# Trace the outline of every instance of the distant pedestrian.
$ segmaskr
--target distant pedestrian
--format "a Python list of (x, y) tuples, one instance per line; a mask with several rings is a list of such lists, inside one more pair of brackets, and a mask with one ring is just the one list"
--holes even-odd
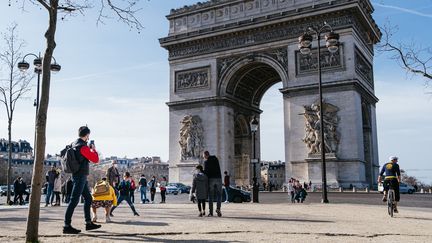
[(133, 203), (135, 203), (134, 198), (135, 200), (134, 194), (135, 196), (136, 184), (132, 176), (131, 178), (131, 184), (130, 191), (131, 189), (130, 194), (132, 204)]
[(55, 180), (57, 175), (56, 167), (52, 165), (51, 170), (49, 170), (46, 174), (46, 179), (48, 184), (46, 197), (45, 198), (45, 207), (48, 207), (49, 203), (50, 205), (50, 200), (53, 193)]
[(130, 197), (131, 191), (131, 180), (130, 173), (125, 171), (123, 179), (119, 184), (118, 187), (119, 194), (117, 200), (117, 206), (113, 206), (111, 209), (110, 216), (113, 217), (113, 212), (122, 202), (122, 201), (126, 200), (134, 215), (135, 216), (139, 216), (132, 202)]
[(163, 177), (159, 184), (160, 191), (161, 197), (161, 203), (166, 203), (166, 194), (167, 178), (165, 177)]
[(156, 178), (154, 175), (148, 184), (149, 188), (150, 188), (151, 202), (151, 203), (155, 203), (154, 202), (156, 191), (156, 187), (157, 185)]
[(96, 183), (96, 184), (93, 189), (92, 195), (93, 197), (92, 206), (93, 216), (92, 220), (93, 222), (97, 222), (97, 208), (101, 207), (105, 209), (106, 223), (112, 222), (110, 216), (110, 214), (112, 206), (117, 206), (117, 196), (113, 187), (109, 185), (108, 181), (107, 183), (107, 178), (102, 178), (102, 180)]
[(65, 189), (66, 189), (65, 193), (66, 193), (65, 203), (69, 203), (71, 198), (73, 186), (73, 182), (71, 177), (70, 176), (66, 182), (66, 186)]
[(225, 200), (226, 198), (225, 203), (228, 203), (229, 202), (228, 189), (229, 191), (230, 181), (230, 177), (228, 173), (228, 171), (224, 171), (224, 184)]
[(194, 176), (193, 183), (191, 191), (195, 196), (197, 200), (198, 207), (199, 213), (199, 217), (205, 216), (205, 209), (206, 199), (207, 199), (209, 195), (208, 194), (208, 178), (204, 173), (204, 171), (202, 165), (197, 165), (196, 168), (196, 173)]
[(142, 174), (140, 179), (139, 182), (139, 188), (141, 196), (141, 202), (144, 204), (147, 200), (147, 180), (144, 174)]
[(299, 202), (303, 203), (306, 198), (307, 194), (306, 190), (300, 185), (300, 187), (298, 189), (296, 194), (295, 199), (297, 202), (298, 204)]
[(209, 180), (209, 212), (208, 216), (213, 216), (213, 205), (214, 197), (216, 197), (217, 205), (216, 212), (219, 218), (222, 216), (221, 210), (222, 180), (221, 171), (219, 161), (216, 156), (211, 156), (209, 152), (205, 150), (204, 155), (204, 172)]
[(106, 176), (110, 185), (115, 188), (117, 187), (120, 181), (120, 176), (119, 172), (117, 168), (117, 161), (115, 160), (113, 160), (110, 167), (108, 169), (106, 173)]
[(79, 202), (81, 195), (84, 199), (84, 210), (86, 230), (92, 230), (100, 228), (101, 225), (94, 224), (91, 220), (91, 216), (90, 209), (92, 201), (92, 197), (88, 187), (87, 177), (89, 174), (89, 162), (95, 163), (95, 164), (99, 162), (99, 157), (93, 142), (87, 145), (88, 139), (89, 141), (90, 130), (87, 126), (79, 127), (78, 134), (79, 132), (79, 137), (72, 145), (75, 151), (75, 156), (80, 165), (80, 169), (72, 175), (73, 187), (71, 195), (71, 199), (65, 214), (65, 224), (63, 230), (63, 234), (77, 234), (82, 231), (74, 228), (73, 228), (71, 224), (74, 211)]
[(294, 182), (290, 179), (288, 183), (287, 188), (288, 194), (291, 201), (291, 203), (295, 203), (295, 191), (293, 183)]
[(20, 177), (18, 177), (14, 182), (14, 202), (12, 203), (22, 205), (24, 204), (23, 195), (25, 191), (26, 187), (26, 186), (22, 178)]
[(60, 197), (62, 181), (61, 178), (61, 170), (57, 170), (56, 178), (54, 182), (54, 186), (53, 190), (55, 197), (55, 204), (53, 205), (53, 201), (51, 198), (51, 205), (53, 206), (60, 206)]

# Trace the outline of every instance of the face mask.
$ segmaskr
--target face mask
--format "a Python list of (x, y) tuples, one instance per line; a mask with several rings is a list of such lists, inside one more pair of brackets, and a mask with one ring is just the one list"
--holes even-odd
[(196, 170), (196, 174), (198, 174), (202, 172), (200, 170)]

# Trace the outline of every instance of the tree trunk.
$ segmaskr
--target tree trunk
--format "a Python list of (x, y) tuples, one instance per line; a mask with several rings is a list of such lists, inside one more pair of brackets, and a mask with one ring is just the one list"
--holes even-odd
[(12, 171), (11, 167), (12, 161), (12, 146), (11, 129), (12, 121), (9, 117), (8, 122), (8, 160), (7, 179), (7, 203), (9, 206), (11, 199), (11, 183)]
[(47, 47), (43, 59), (41, 97), (40, 104), (37, 112), (36, 125), (35, 156), (32, 181), (32, 186), (27, 223), (26, 238), (26, 242), (38, 242), (38, 232), (40, 209), (41, 191), (43, 179), (43, 168), (45, 156), (46, 136), (46, 132), (47, 114), (49, 101), (50, 81), (50, 66), (53, 53), (56, 45), (55, 41), (55, 37), (57, 18), (58, 0), (51, 0), (51, 5), (49, 10), (48, 8), (49, 16), (49, 26), (45, 36), (47, 40)]

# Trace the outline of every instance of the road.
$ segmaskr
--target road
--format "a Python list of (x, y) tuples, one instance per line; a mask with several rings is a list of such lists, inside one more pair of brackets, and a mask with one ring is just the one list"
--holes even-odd
[[(368, 193), (362, 192), (353, 193), (351, 192), (328, 192), (328, 198), (331, 204), (351, 204), (374, 205), (382, 205), (382, 194), (375, 192)], [(428, 208), (432, 210), (432, 194), (418, 194), (401, 194), (401, 200), (399, 205), (405, 207)], [(260, 192), (259, 198), (261, 204), (270, 204), (289, 203), (288, 197), (287, 193), (281, 192)], [(180, 194), (178, 195), (168, 195), (167, 200), (169, 203), (180, 204), (188, 202), (189, 194)], [(309, 192), (305, 204), (314, 203), (321, 203), (321, 192)], [(0, 197), (0, 205), (4, 205), (7, 197)], [(136, 202), (139, 202), (140, 194), (136, 191), (135, 196)], [(160, 195), (156, 195), (156, 200), (160, 199)]]

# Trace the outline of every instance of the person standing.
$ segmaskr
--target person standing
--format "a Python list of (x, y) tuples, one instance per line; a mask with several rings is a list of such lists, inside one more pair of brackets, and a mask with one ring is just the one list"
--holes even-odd
[(224, 171), (224, 184), (225, 200), (226, 198), (225, 203), (229, 203), (228, 191), (230, 184), (230, 176), (229, 176), (227, 171)]
[(65, 184), (66, 184), (65, 189), (66, 196), (65, 203), (69, 203), (70, 201), (71, 196), (73, 187), (73, 182), (71, 177), (69, 177)]
[(47, 188), (47, 192), (45, 200), (45, 207), (47, 207), (50, 203), (50, 199), (53, 193), (55, 179), (57, 175), (56, 169), (57, 168), (53, 165), (49, 171), (47, 172), (46, 177), (48, 185)]
[(148, 184), (149, 188), (150, 186), (151, 201), (152, 205), (154, 202), (156, 191), (157, 181), (156, 183), (156, 178), (157, 177), (153, 176), (149, 183)]
[(119, 183), (118, 187), (119, 195), (117, 199), (117, 206), (113, 206), (111, 209), (110, 216), (113, 217), (113, 212), (121, 203), (124, 199), (127, 202), (134, 214), (134, 216), (140, 216), (137, 212), (131, 200), (130, 193), (131, 195), (131, 183), (132, 179), (129, 172), (125, 172), (124, 175), (123, 180)]
[(205, 216), (205, 208), (206, 200), (208, 197), (208, 178), (204, 173), (204, 171), (202, 165), (197, 165), (196, 168), (196, 173), (194, 176), (191, 192), (195, 193), (197, 201), (199, 213), (199, 215), (197, 216), (201, 217)]
[(161, 195), (161, 203), (166, 203), (166, 191), (167, 181), (166, 177), (163, 177), (160, 183), (159, 184), (160, 191)]
[(54, 182), (54, 186), (53, 191), (55, 195), (56, 199), (55, 200), (55, 204), (53, 205), (53, 200), (51, 200), (51, 205), (53, 206), (60, 206), (60, 196), (62, 184), (61, 175), (60, 170), (57, 170), (57, 174), (56, 178)]
[(120, 181), (120, 176), (119, 172), (117, 168), (117, 161), (115, 160), (113, 160), (111, 164), (111, 167), (109, 167), (106, 173), (106, 176), (111, 187), (116, 188)]
[(143, 205), (146, 202), (147, 198), (146, 194), (147, 190), (147, 180), (144, 174), (142, 174), (140, 179), (139, 182), (139, 186), (141, 197), (141, 201)]
[(294, 182), (290, 179), (287, 186), (288, 195), (289, 195), (291, 202), (291, 203), (295, 203), (295, 191), (293, 183)]
[(216, 196), (217, 204), (216, 212), (219, 218), (222, 216), (221, 209), (221, 202), (222, 184), (222, 180), (221, 171), (220, 167), (219, 162), (216, 156), (211, 156), (209, 152), (205, 150), (204, 155), (204, 172), (208, 178), (209, 182), (209, 212), (208, 216), (213, 216), (213, 206), (214, 196)]
[(134, 177), (130, 177), (131, 181), (130, 194), (131, 202), (134, 203), (135, 203), (134, 200), (135, 197), (134, 196), (136, 188), (136, 184), (133, 178)]
[[(23, 185), (22, 187), (23, 182), (21, 177), (19, 177), (15, 179), (14, 184), (14, 198), (13, 203), (16, 204), (22, 205), (23, 203)], [(19, 203), (18, 201), (19, 199)], [(24, 189), (25, 191), (25, 188)]]
[(86, 126), (81, 126), (78, 131), (79, 138), (72, 144), (75, 152), (75, 156), (80, 165), (80, 167), (78, 171), (72, 175), (73, 188), (71, 194), (71, 199), (66, 211), (63, 232), (65, 234), (77, 234), (82, 231), (74, 228), (73, 228), (71, 224), (74, 211), (79, 202), (81, 195), (84, 199), (84, 206), (85, 226), (86, 230), (92, 230), (100, 228), (101, 225), (94, 224), (91, 220), (90, 209), (92, 201), (92, 197), (88, 187), (87, 177), (89, 174), (89, 163), (91, 162), (97, 164), (99, 161), (99, 157), (93, 142), (88, 147), (87, 142), (89, 141), (90, 129)]

